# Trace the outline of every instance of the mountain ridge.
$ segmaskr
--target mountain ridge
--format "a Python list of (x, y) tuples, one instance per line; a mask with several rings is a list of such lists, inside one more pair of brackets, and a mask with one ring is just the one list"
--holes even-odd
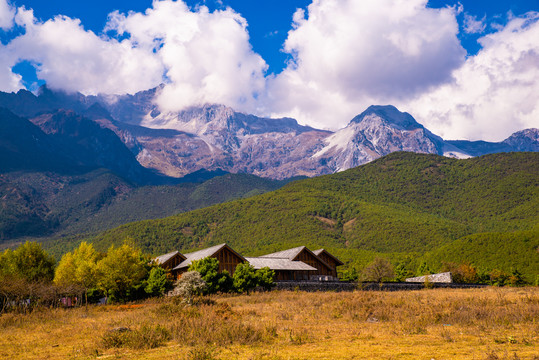
[(529, 129), (517, 132), (501, 143), (477, 142), (453, 140), (447, 141), (432, 133), (407, 113), (401, 112), (392, 105), (373, 105), (349, 121), (347, 126), (334, 132), (301, 125), (291, 118), (271, 119), (241, 113), (223, 105), (209, 104), (191, 107), (178, 112), (162, 113), (152, 101), (162, 88), (155, 88), (132, 95), (99, 96), (85, 96), (81, 94), (66, 94), (43, 87), (36, 96), (26, 91), (20, 91), (16, 94), (0, 93), (0, 106), (11, 106), (12, 110), (26, 116), (35, 117), (44, 112), (51, 112), (60, 106), (86, 116), (104, 127), (112, 130), (120, 138), (142, 166), (164, 175), (177, 178), (200, 169), (216, 170), (223, 169), (228, 172), (253, 174), (258, 176), (282, 179), (297, 176), (316, 176), (338, 172), (366, 163), (394, 151), (409, 151), (421, 153), (430, 153), (459, 158), (509, 151), (539, 151), (539, 129)]

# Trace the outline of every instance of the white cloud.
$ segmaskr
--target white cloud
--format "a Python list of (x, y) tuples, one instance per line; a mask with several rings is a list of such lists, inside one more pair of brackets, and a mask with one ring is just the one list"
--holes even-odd
[[(0, 43), (0, 91), (10, 92), (19, 90), (23, 87), (21, 83), (21, 76), (13, 73), (11, 69), (15, 63), (15, 59), (6, 46)], [(12, 28), (14, 24), (14, 19), (16, 11), (7, 0), (0, 0), (0, 30), (8, 30)]]
[(107, 93), (131, 93), (157, 85), (162, 81), (163, 65), (153, 54), (135, 47), (129, 40), (119, 41), (110, 38), (100, 37), (90, 31), (85, 30), (78, 19), (73, 19), (63, 16), (58, 16), (43, 23), (35, 19), (31, 10), (19, 8), (15, 19), (18, 26), (25, 27), (25, 33), (15, 38), (7, 45), (7, 49), (16, 56), (18, 61), (27, 60), (36, 64), (38, 78), (45, 80), (50, 87), (63, 89), (69, 91), (79, 91), (86, 94)]
[(24, 87), (21, 82), (22, 78), (21, 76), (12, 72), (11, 69), (15, 63), (14, 59), (8, 51), (4, 45), (0, 44), (0, 91), (9, 92), (14, 92)]
[(413, 102), (402, 105), (427, 127), (445, 138), (463, 138), (496, 141), (502, 140), (514, 132), (526, 128), (539, 127), (539, 41), (539, 13), (528, 13), (526, 17), (512, 19), (502, 30), (482, 37), (479, 41), (483, 48), (477, 55), (468, 58), (463, 66), (454, 72), (452, 81), (439, 87), (434, 91), (420, 95)]
[(432, 9), (427, 7), (427, 0), (315, 0), (308, 8), (308, 17), (301, 9), (295, 13), (293, 26), (284, 45), (284, 51), (293, 55), (293, 60), (282, 73), (270, 79), (267, 106), (276, 114), (297, 116), (301, 122), (332, 128), (343, 126), (348, 120), (373, 102), (381, 103), (410, 98), (450, 79), (451, 72), (464, 62), (465, 52), (457, 38), (458, 27), (455, 8)]
[(0, 0), (0, 29), (4, 29), (5, 30), (10, 29), (13, 25), (13, 21), (15, 14), (15, 10), (10, 4), (7, 0)]
[[(222, 103), (240, 110), (255, 112), (258, 94), (265, 91), (265, 73), (267, 66), (263, 59), (253, 51), (250, 43), (245, 19), (229, 8), (211, 13), (204, 5), (192, 10), (182, 1), (154, 0), (152, 6), (143, 13), (130, 13), (126, 15), (115, 12), (109, 15), (109, 20), (104, 33), (99, 36), (83, 28), (80, 20), (60, 15), (41, 23), (34, 16), (32, 10), (18, 9), (15, 19), (17, 26), (24, 28), (24, 34), (14, 38), (2, 51), (7, 55), (5, 61), (0, 60), (1, 76), (12, 78), (8, 87), (7, 80), (2, 82), (4, 90), (10, 90), (20, 78), (11, 73), (11, 68), (19, 61), (27, 60), (36, 65), (38, 79), (45, 80), (49, 87), (71, 91), (79, 91), (85, 94), (105, 93), (110, 94), (132, 93), (154, 87), (165, 81), (166, 85), (156, 101), (165, 110), (179, 110), (189, 105), (208, 103)], [(0, 0), (0, 4), (6, 4), (4, 0)]]
[(474, 34), (483, 33), (486, 28), (486, 16), (485, 16), (480, 20), (478, 20), (476, 16), (465, 14), (464, 17), (464, 21), (463, 28), (466, 33), (470, 34)]
[[(306, 11), (297, 10), (283, 50), (292, 55), (292, 60), (281, 74), (266, 76), (267, 63), (251, 48), (246, 20), (230, 8), (211, 13), (204, 5), (191, 10), (183, 1), (154, 0), (152, 6), (143, 13), (111, 14), (104, 34), (99, 35), (84, 29), (79, 20), (61, 16), (43, 22), (36, 20), (31, 10), (20, 8), (15, 11), (6, 0), (0, 0), (0, 27), (20, 26), (25, 28), (25, 32), (6, 45), (0, 44), (0, 91), (13, 91), (21, 88), (21, 77), (10, 70), (18, 61), (27, 60), (37, 65), (37, 76), (53, 87), (90, 94), (135, 92), (153, 87), (165, 80), (166, 84), (157, 101), (164, 111), (178, 110), (190, 105), (206, 103), (221, 103), (242, 111), (266, 115), (296, 117), (300, 122), (323, 128), (340, 128), (371, 104), (393, 104), (410, 113), (432, 131), (446, 138), (501, 140), (514, 131), (527, 127), (539, 127), (539, 14), (531, 13), (525, 18), (511, 18), (507, 25), (479, 40), (483, 48), (477, 55), (467, 57), (457, 37), (459, 27), (456, 18), (463, 6), (439, 9), (427, 8), (427, 0), (314, 0)], [(463, 29), (470, 32), (484, 31), (484, 22), (470, 17)]]
[(117, 13), (111, 14), (108, 29), (117, 30), (120, 35), (128, 33), (132, 41), (142, 48), (155, 52), (164, 64), (168, 81), (156, 102), (165, 110), (179, 110), (189, 105), (208, 103), (221, 103), (245, 111), (255, 111), (257, 95), (265, 90), (265, 73), (267, 66), (264, 60), (252, 50), (250, 43), (245, 19), (229, 8), (211, 13), (204, 5), (192, 12), (183, 2), (163, 1), (154, 1), (153, 7), (144, 13), (131, 13), (126, 16)]

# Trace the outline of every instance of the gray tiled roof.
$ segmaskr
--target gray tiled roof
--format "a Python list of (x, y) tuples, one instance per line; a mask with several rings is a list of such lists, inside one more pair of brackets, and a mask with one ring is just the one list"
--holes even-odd
[(240, 258), (245, 259), (241, 255), (237, 253), (232, 249), (225, 243), (218, 245), (191, 253), (183, 254), (187, 258), (172, 270), (175, 270), (185, 268), (190, 266), (192, 262), (196, 260), (200, 260), (211, 256), (215, 254), (223, 248), (227, 247), (233, 252), (237, 254)]
[(263, 255), (260, 257), (267, 258), (281, 258), (293, 260), (300, 252), (306, 248), (305, 246), (301, 246), (295, 248), (289, 249), (282, 251), (269, 254)]
[(313, 253), (318, 256), (324, 252), (330, 257), (334, 259), (338, 264), (343, 265), (344, 265), (344, 263), (333, 255), (326, 250), (324, 249), (317, 249), (319, 250), (314, 250)]
[(264, 255), (260, 256), (263, 258), (282, 258), (292, 260), (298, 256), (298, 254), (305, 250), (306, 251), (313, 254), (318, 260), (318, 261), (329, 269), (332, 269), (330, 265), (329, 265), (323, 260), (313, 253), (305, 246), (302, 246), (290, 249), (289, 249), (282, 251)]
[(317, 269), (303, 262), (299, 261), (292, 261), (288, 259), (282, 258), (273, 258), (260, 257), (256, 258), (245, 258), (255, 269), (260, 269), (264, 267), (268, 267), (273, 270), (279, 270), (312, 271), (316, 271)]
[(174, 251), (166, 254), (162, 255), (161, 255), (153, 259), (153, 261), (160, 265), (165, 263), (175, 256), (177, 254), (179, 254), (179, 251)]

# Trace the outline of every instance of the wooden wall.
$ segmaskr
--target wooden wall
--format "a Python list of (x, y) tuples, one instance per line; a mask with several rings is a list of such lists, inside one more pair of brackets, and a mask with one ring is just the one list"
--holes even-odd
[(219, 264), (219, 272), (221, 272), (226, 269), (232, 277), (235, 270), (236, 266), (244, 261), (244, 260), (226, 247), (225, 247), (211, 257), (218, 258)]
[(330, 275), (337, 277), (337, 266), (339, 265), (332, 257), (328, 255), (324, 252), (323, 252), (319, 255), (318, 255), (321, 259), (327, 263), (332, 268), (331, 271)]
[(297, 261), (301, 261), (317, 269), (317, 271), (309, 271), (307, 277), (308, 280), (311, 275), (332, 275), (332, 270), (322, 263), (320, 259), (315, 255), (303, 249), (294, 260)]

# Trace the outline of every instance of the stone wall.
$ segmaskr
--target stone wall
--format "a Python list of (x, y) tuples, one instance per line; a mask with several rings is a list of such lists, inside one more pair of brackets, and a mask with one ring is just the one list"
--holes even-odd
[[(320, 282), (318, 281), (284, 281), (282, 282), (277, 282), (274, 288), (275, 290), (306, 291), (310, 292), (317, 291), (352, 291), (356, 290), (375, 291), (392, 291), (415, 290), (425, 289), (425, 283), (412, 283), (408, 282), (402, 283), (364, 283), (329, 281)], [(465, 284), (443, 283), (431, 283), (427, 285), (430, 288), (478, 288), (487, 286), (488, 285), (476, 284)]]

